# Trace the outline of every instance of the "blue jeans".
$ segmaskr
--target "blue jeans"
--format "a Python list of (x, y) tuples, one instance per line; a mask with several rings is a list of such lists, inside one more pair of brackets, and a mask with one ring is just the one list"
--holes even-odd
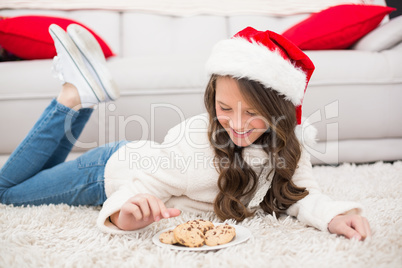
[(53, 100), (43, 113), (27, 136), (11, 155), (0, 171), (0, 203), (18, 205), (64, 204), (73, 205), (101, 205), (106, 199), (104, 184), (104, 172), (105, 164), (114, 152), (128, 141), (123, 141), (104, 145), (89, 151), (72, 161), (64, 162), (72, 147), (74, 140), (78, 138), (92, 113), (93, 109), (83, 109), (75, 111)]

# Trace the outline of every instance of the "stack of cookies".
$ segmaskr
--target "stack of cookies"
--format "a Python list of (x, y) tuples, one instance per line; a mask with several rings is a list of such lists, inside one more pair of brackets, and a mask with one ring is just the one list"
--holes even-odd
[(212, 222), (200, 219), (196, 220), (193, 220), (179, 225), (172, 230), (167, 231), (161, 234), (159, 238), (160, 242), (167, 244), (178, 244), (189, 247), (200, 247), (205, 244), (208, 246), (215, 246), (224, 244), (228, 243), (233, 240), (236, 234), (235, 228), (227, 224), (219, 225), (215, 226)]

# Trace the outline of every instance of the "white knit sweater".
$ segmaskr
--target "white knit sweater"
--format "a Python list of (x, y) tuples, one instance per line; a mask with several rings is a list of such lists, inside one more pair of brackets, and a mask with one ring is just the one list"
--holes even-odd
[[(104, 232), (117, 233), (126, 233), (108, 221), (108, 217), (119, 210), (130, 197), (140, 193), (149, 193), (161, 199), (169, 207), (177, 208), (183, 211), (198, 212), (213, 211), (213, 203), (218, 192), (217, 181), (219, 176), (214, 164), (214, 153), (207, 136), (208, 117), (206, 113), (188, 119), (171, 129), (166, 136), (162, 144), (149, 141), (138, 141), (129, 143), (114, 153), (108, 161), (105, 170), (105, 189), (107, 198), (100, 212), (97, 222), (98, 227)], [(306, 187), (309, 192), (307, 196), (290, 207), (287, 211), (289, 215), (297, 217), (300, 221), (324, 231), (332, 217), (342, 213), (361, 213), (361, 208), (358, 204), (351, 202), (334, 201), (321, 193), (317, 183), (313, 176), (309, 154), (303, 150), (297, 169), (292, 179), (297, 186)], [(266, 153), (258, 147), (252, 145), (244, 149), (243, 158), (260, 176), (257, 190), (251, 200), (244, 200), (248, 208), (256, 208), (262, 200), (270, 186), (273, 174), (269, 178), (265, 179), (273, 164), (280, 163), (269, 163)], [(312, 136), (306, 140), (313, 140), (315, 136), (315, 130), (311, 126), (307, 132), (298, 127), (296, 132), (303, 145), (306, 139), (301, 139), (302, 135), (306, 138), (308, 131)]]

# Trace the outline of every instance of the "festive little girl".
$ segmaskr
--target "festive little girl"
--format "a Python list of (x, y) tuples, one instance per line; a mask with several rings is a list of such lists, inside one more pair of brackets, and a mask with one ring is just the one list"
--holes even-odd
[(162, 144), (149, 141), (121, 141), (96, 148), (85, 153), (73, 161), (64, 162), (73, 145), (70, 140), (78, 138), (92, 112), (92, 107), (98, 103), (118, 99), (119, 93), (105, 65), (105, 60), (98, 44), (90, 33), (78, 25), (70, 25), (66, 32), (56, 25), (52, 25), (49, 30), (56, 47), (55, 67), (63, 86), (59, 96), (51, 102), (22, 143), (18, 146), (0, 172), (0, 201), (5, 204), (24, 205), (56, 204), (63, 203), (71, 205), (102, 205), (97, 222), (98, 227), (105, 232), (121, 233), (138, 230), (162, 219), (179, 216), (181, 211), (197, 212), (214, 211), (221, 220), (232, 219), (240, 221), (253, 215), (256, 209), (261, 208), (268, 213), (279, 215), (283, 213), (296, 217), (302, 222), (322, 230), (361, 240), (370, 235), (370, 229), (367, 219), (361, 216), (361, 207), (357, 203), (336, 201), (321, 193), (312, 173), (310, 157), (303, 147), (315, 139), (314, 129), (302, 121), (301, 113), (302, 103), (306, 87), (315, 67), (304, 53), (285, 38), (271, 31), (261, 32), (249, 27), (236, 34), (233, 38), (219, 42), (215, 47), (207, 63), (207, 70), (210, 75), (204, 98), (207, 113), (189, 118), (169, 131)]

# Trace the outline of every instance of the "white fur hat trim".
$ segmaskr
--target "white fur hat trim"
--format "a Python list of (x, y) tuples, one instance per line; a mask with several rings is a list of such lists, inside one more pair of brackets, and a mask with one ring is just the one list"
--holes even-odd
[(206, 65), (206, 69), (209, 75), (215, 74), (224, 76), (229, 75), (236, 78), (246, 78), (257, 81), (266, 87), (271, 88), (276, 91), (290, 101), (296, 106), (301, 105), (307, 81), (306, 75), (303, 70), (294, 66), (290, 61), (283, 58), (278, 51), (272, 51), (265, 46), (255, 42), (251, 43), (247, 40), (243, 38), (239, 37), (221, 41), (216, 44)]

